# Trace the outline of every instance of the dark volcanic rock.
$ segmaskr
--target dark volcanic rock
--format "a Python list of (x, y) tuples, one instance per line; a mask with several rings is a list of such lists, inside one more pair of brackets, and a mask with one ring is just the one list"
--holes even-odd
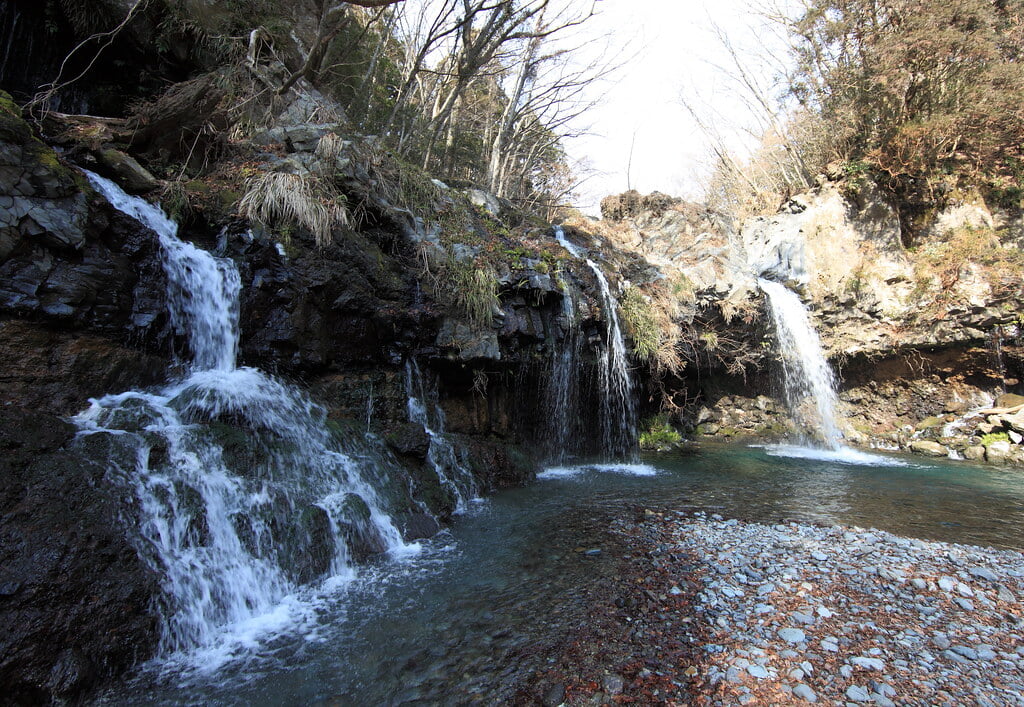
[(296, 244), (294, 257), (282, 257), (269, 241), (255, 242), (242, 257), (243, 296), (242, 303), (242, 359), (271, 370), (307, 373), (340, 366), (376, 363), (386, 359), (391, 349), (409, 335), (416, 336), (417, 323), (410, 308), (410, 283), (404, 280), (402, 263), (384, 253), (376, 243), (357, 234), (348, 233), (345, 242), (334, 243), (321, 250)]
[(106, 337), (55, 330), (34, 322), (14, 320), (0, 321), (0, 403), (13, 404), (56, 414), (72, 414), (83, 410), (89, 398), (157, 384), (166, 376), (166, 361), (161, 357), (119, 345)]
[(118, 673), (151, 654), (157, 640), (156, 619), (149, 606), (159, 587), (155, 575), (143, 564), (115, 520), (118, 515), (115, 502), (101, 489), (104, 468), (65, 448), (73, 436), (73, 427), (59, 419), (22, 408), (0, 406), (0, 626), (0, 684), (4, 685), (3, 703), (28, 704), (74, 698), (100, 681)]
[(165, 279), (156, 235), (95, 197), (81, 174), (62, 164), (50, 148), (38, 141), (14, 104), (0, 93), (0, 338), (0, 379), (4, 384), (0, 400), (63, 414), (82, 408), (88, 397), (156, 382), (167, 366), (157, 355), (166, 324)]
[(430, 439), (422, 425), (414, 423), (403, 423), (395, 426), (394, 430), (386, 437), (387, 444), (397, 453), (420, 460), (426, 460), (430, 445)]
[(464, 445), (468, 453), (468, 461), (474, 473), (485, 489), (491, 490), (525, 485), (534, 479), (539, 468), (538, 460), (530, 457), (514, 445), (500, 440), (473, 438), (457, 435), (458, 441)]

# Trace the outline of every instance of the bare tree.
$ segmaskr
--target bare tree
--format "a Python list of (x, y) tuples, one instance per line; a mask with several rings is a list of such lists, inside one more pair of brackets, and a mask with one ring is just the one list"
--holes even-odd
[(317, 35), (312, 44), (301, 67), (287, 78), (278, 91), (282, 95), (292, 88), (297, 81), (303, 78), (311, 78), (319, 71), (328, 47), (333, 39), (342, 31), (348, 19), (348, 11), (350, 6), (369, 8), (381, 8), (403, 2), (405, 0), (351, 0), (347, 2), (332, 4), (325, 3), (324, 0), (310, 0), (318, 14)]

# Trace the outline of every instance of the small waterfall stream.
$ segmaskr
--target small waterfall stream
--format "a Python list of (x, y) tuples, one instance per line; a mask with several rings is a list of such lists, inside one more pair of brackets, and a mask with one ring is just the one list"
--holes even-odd
[(437, 403), (434, 390), (425, 385), (423, 376), (416, 361), (410, 358), (406, 363), (406, 379), (407, 407), (410, 422), (421, 425), (429, 439), (427, 461), (436, 473), (441, 489), (448, 495), (456, 513), (465, 512), (471, 499), (477, 496), (478, 492), (473, 475), (446, 434), (444, 412)]
[(250, 645), (254, 636), (294, 621), (295, 597), (301, 586), (324, 579), (345, 580), (353, 576), (352, 554), (409, 551), (391, 518), (396, 485), (371, 450), (328, 426), (324, 410), (296, 390), (254, 368), (236, 368), (240, 278), (231, 260), (218, 258), (177, 238), (177, 227), (160, 209), (127, 194), (109, 180), (87, 172), (90, 183), (116, 207), (158, 233), (169, 281), (168, 303), (174, 327), (187, 334), (192, 353), (188, 375), (156, 392), (128, 392), (99, 398), (74, 419), (80, 430), (78, 443), (109, 459), (108, 480), (124, 493), (123, 520), (141, 557), (162, 577), (160, 653), (207, 667), (227, 660), (238, 646)]
[(547, 417), (551, 422), (547, 429), (546, 442), (546, 459), (551, 462), (562, 462), (575, 456), (580, 448), (578, 396), (580, 355), (582, 344), (577, 318), (577, 294), (569, 282), (559, 277), (563, 293), (561, 302), (564, 336), (561, 347), (552, 347), (551, 372), (547, 380), (545, 392)]
[(637, 436), (637, 414), (625, 345), (617, 312), (618, 303), (611, 293), (607, 279), (599, 266), (578, 247), (567, 239), (562, 228), (555, 226), (555, 238), (573, 257), (585, 261), (596, 277), (600, 290), (606, 322), (606, 341), (604, 350), (599, 359), (599, 373), (601, 389), (600, 415), (602, 438), (602, 453), (610, 458), (632, 460), (638, 459)]
[(818, 432), (821, 442), (827, 449), (838, 450), (842, 445), (842, 435), (837, 424), (836, 411), (838, 403), (835, 377), (824, 356), (820, 339), (810, 322), (806, 309), (795, 292), (774, 281), (759, 278), (758, 283), (768, 299), (777, 337), (784, 374), (784, 387), (788, 405), (797, 417), (801, 417), (800, 412), (805, 409), (805, 401), (809, 399), (813, 402), (813, 414), (806, 424)]

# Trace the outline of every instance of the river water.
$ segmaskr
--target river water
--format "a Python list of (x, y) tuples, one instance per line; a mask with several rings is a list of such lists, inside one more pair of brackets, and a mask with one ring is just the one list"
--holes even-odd
[(516, 680), (544, 659), (536, 648), (565, 627), (565, 618), (575, 610), (579, 591), (607, 566), (609, 558), (578, 552), (596, 542), (592, 519), (638, 507), (708, 511), (749, 520), (772, 521), (783, 519), (873, 527), (917, 538), (1024, 549), (1024, 478), (1017, 473), (916, 458), (858, 456), (856, 464), (797, 456), (785, 448), (706, 445), (693, 454), (646, 457), (643, 465), (553, 469), (529, 487), (507, 491), (471, 504), (450, 530), (428, 542), (415, 557), (384, 560), (363, 569), (358, 580), (331, 590), (328, 586), (302, 599), (310, 608), (306, 620), (254, 641), (233, 659), (213, 672), (155, 664), (105, 699), (108, 703), (277, 705), (281, 704), (326, 705), (494, 703), (509, 699)]

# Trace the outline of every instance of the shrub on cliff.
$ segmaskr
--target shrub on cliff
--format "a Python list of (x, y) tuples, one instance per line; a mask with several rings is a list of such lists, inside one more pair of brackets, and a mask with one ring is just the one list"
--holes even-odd
[(936, 0), (810, 0), (789, 27), (799, 61), (788, 88), (800, 102), (823, 117), (837, 139), (836, 148), (839, 155), (865, 160), (880, 172), (896, 179), (939, 177), (943, 173), (957, 172), (977, 183), (994, 184), (1018, 179), (1024, 166), (1024, 65), (1024, 29), (1020, 23), (1021, 3), (986, 0), (963, 0), (953, 3)]

